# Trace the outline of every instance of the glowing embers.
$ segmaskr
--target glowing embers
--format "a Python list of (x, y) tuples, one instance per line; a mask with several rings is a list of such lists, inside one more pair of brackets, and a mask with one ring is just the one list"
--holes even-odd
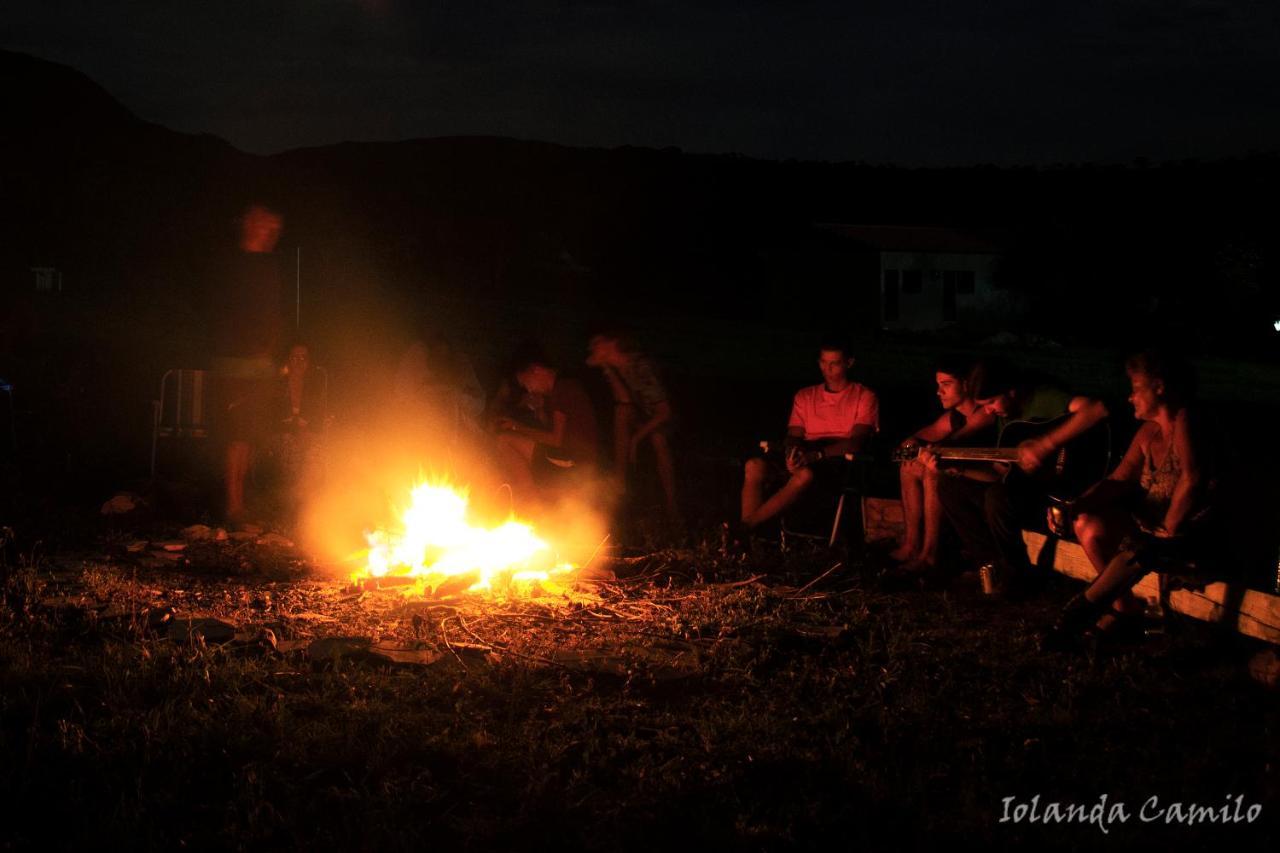
[(366, 568), (354, 577), (355, 582), (373, 586), (400, 584), (412, 580), (412, 590), (436, 596), (465, 592), (502, 591), (518, 595), (533, 594), (552, 581), (567, 581), (576, 567), (556, 561), (554, 550), (528, 524), (512, 519), (492, 528), (476, 525), (469, 519), (467, 495), (444, 483), (423, 483), (412, 489), (410, 505), (402, 512), (397, 530), (377, 530), (369, 534)]

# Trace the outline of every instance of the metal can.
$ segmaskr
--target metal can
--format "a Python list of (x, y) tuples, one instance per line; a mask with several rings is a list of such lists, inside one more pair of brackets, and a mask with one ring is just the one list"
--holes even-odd
[(988, 595), (993, 595), (997, 593), (998, 589), (995, 566), (990, 563), (981, 565), (978, 571), (983, 594)]

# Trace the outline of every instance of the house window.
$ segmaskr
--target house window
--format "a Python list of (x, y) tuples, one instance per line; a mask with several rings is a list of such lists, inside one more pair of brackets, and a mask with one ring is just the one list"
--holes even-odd
[(882, 321), (887, 322), (896, 322), (899, 318), (899, 270), (884, 270), (882, 309)]
[(902, 293), (907, 294), (918, 294), (922, 292), (923, 286), (923, 278), (921, 270), (904, 270), (902, 273)]
[(60, 292), (62, 288), (62, 273), (54, 267), (32, 267), (31, 271), (35, 276), (35, 289), (39, 292)]

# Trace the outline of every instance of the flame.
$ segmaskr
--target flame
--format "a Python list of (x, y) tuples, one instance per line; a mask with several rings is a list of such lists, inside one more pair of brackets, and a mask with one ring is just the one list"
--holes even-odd
[(411, 577), (434, 591), (453, 580), (465, 581), (475, 576), (467, 591), (486, 591), (498, 586), (518, 589), (572, 572), (576, 566), (556, 562), (553, 548), (536, 534), (532, 526), (512, 518), (493, 529), (475, 525), (468, 518), (468, 494), (445, 483), (421, 483), (412, 489), (408, 508), (401, 513), (399, 528), (396, 532), (379, 529), (367, 534), (369, 547), (365, 567), (352, 578), (358, 583), (364, 578)]

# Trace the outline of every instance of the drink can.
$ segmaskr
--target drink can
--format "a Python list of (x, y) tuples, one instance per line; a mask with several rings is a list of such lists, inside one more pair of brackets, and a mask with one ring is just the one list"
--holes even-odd
[(997, 591), (997, 583), (995, 573), (995, 565), (988, 563), (979, 567), (979, 577), (983, 594), (988, 595), (994, 595)]

